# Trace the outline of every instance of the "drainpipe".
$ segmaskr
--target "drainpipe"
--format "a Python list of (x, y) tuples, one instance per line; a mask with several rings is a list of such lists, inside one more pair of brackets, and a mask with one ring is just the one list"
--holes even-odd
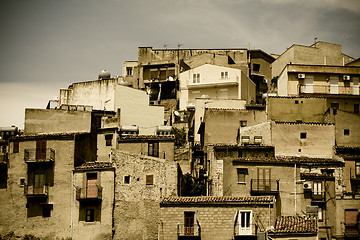
[(294, 184), (295, 192), (294, 190), (295, 194), (295, 209), (294, 207), (295, 211), (295, 215), (296, 215), (297, 209), (297, 198), (296, 194), (297, 196), (296, 182), (297, 182), (296, 179), (296, 164), (295, 162), (294, 173)]
[(73, 236), (73, 210), (74, 194), (73, 187), (74, 189), (73, 185), (74, 179), (73, 180), (74, 176), (74, 172), (72, 171), (71, 171), (71, 210), (70, 215), (71, 219), (70, 226), (70, 236), (72, 240)]

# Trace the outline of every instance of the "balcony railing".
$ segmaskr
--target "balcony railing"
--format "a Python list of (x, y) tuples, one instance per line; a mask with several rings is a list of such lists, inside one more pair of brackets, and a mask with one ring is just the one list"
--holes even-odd
[(325, 193), (324, 191), (318, 192), (316, 192), (312, 191), (312, 200), (315, 201), (323, 201), (325, 200), (324, 196), (325, 198)]
[(55, 150), (51, 148), (47, 148), (45, 149), (25, 149), (24, 152), (24, 158), (25, 162), (29, 163), (30, 162), (54, 162), (55, 160)]
[(352, 86), (347, 87), (343, 86), (339, 86), (321, 85), (299, 85), (299, 93), (312, 94), (335, 94), (354, 95), (359, 95), (359, 88), (357, 85), (356, 87)]
[(0, 164), (7, 164), (8, 160), (8, 156), (7, 153), (3, 153), (5, 154), (0, 154)]
[(76, 199), (79, 201), (87, 201), (96, 200), (98, 201), (102, 199), (102, 187), (97, 185), (90, 187), (77, 187), (76, 190)]
[(251, 193), (254, 194), (278, 194), (279, 192), (279, 180), (265, 179), (251, 179)]
[(24, 194), (28, 197), (47, 197), (49, 192), (49, 187), (48, 185), (40, 184), (30, 184), (32, 183), (24, 185)]
[(354, 181), (360, 181), (360, 172), (355, 169), (350, 168), (350, 179)]
[(240, 223), (236, 223), (236, 225), (234, 227), (234, 235), (236, 240), (236, 236), (256, 236), (257, 234), (257, 225), (255, 224), (251, 224), (248, 226), (241, 225)]
[[(199, 239), (198, 237), (202, 236), (201, 235), (201, 229), (199, 224), (190, 225), (186, 225), (178, 224), (177, 227), (177, 234), (180, 238), (181, 236), (192, 237), (193, 235), (194, 239)], [(187, 237), (186, 239), (188, 239)]]

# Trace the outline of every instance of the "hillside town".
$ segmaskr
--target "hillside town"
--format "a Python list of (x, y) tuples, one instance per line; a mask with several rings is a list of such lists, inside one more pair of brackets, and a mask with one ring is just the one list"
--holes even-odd
[(342, 53), (342, 46), (335, 43), (317, 41), (311, 46), (294, 44), (281, 54), (269, 54), (259, 49), (238, 48), (228, 49), (154, 49), (150, 47), (138, 47), (138, 60), (123, 62), (122, 76), (113, 76), (105, 69), (92, 79), (74, 79), (74, 83), (59, 90), (58, 99), (50, 99), (45, 108), (26, 108), (24, 126), (0, 126), (0, 238), (28, 236), (40, 239), (100, 240), (104, 239), (213, 240), (235, 240), (246, 239), (269, 240), (351, 240), (360, 238), (360, 97), (359, 92), (360, 60)]

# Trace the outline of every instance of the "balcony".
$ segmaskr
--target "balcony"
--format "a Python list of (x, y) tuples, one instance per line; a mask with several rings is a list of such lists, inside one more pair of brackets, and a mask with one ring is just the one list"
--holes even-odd
[(1, 154), (0, 155), (0, 164), (7, 164), (8, 160), (8, 156), (7, 153), (3, 153)]
[(51, 148), (48, 148), (44, 149), (25, 149), (24, 152), (24, 159), (26, 163), (48, 162), (54, 162), (55, 160), (55, 150)]
[(235, 240), (244, 239), (257, 239), (257, 225), (255, 224), (251, 224), (247, 227), (243, 225), (242, 227), (239, 223), (236, 223), (234, 227), (234, 238)]
[(49, 190), (49, 186), (47, 185), (42, 185), (30, 183), (31, 184), (28, 184), (24, 185), (24, 194), (29, 198), (47, 198), (48, 196)]
[(80, 188), (81, 187), (76, 187), (76, 199), (79, 201), (101, 201), (102, 199), (102, 187), (97, 185), (93, 185), (95, 186), (91, 186)]
[(275, 195), (279, 193), (279, 180), (263, 179), (251, 179), (251, 194), (255, 195), (268, 194), (273, 194)]
[(299, 85), (299, 93), (302, 94), (334, 94), (339, 95), (337, 94), (346, 95), (359, 95), (359, 88), (358, 86), (354, 87), (352, 86), (350, 87), (340, 86), (320, 85)]
[(186, 225), (178, 224), (177, 226), (177, 230), (178, 240), (185, 239), (201, 239), (201, 229), (199, 224), (190, 225)]
[(312, 202), (324, 202), (325, 200), (325, 193), (324, 191), (318, 192), (312, 191)]

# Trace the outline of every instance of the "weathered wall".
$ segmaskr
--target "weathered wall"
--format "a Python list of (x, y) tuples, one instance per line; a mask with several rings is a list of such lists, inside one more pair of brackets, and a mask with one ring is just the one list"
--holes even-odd
[(25, 109), (25, 123), (24, 134), (35, 134), (42, 133), (46, 134), (61, 133), (70, 133), (79, 132), (90, 133), (91, 125), (91, 112), (87, 111), (79, 111), (55, 109), (31, 109), (27, 108), (29, 109)]
[[(71, 236), (71, 189), (71, 171), (74, 167), (73, 163), (74, 159), (74, 140), (68, 139), (61, 140), (47, 140), (47, 147), (55, 149), (54, 176), (54, 185), (49, 187), (49, 195), (48, 202), (53, 204), (53, 209), (51, 212), (51, 217), (45, 217), (39, 216), (31, 217), (27, 217), (27, 209), (26, 207), (27, 199), (24, 193), (24, 187), (20, 185), (20, 179), (24, 178), (27, 184), (27, 165), (24, 160), (24, 149), (32, 149), (36, 147), (36, 142), (33, 140), (19, 140), (19, 153), (12, 153), (9, 155), (8, 184), (7, 189), (0, 189), (0, 234), (5, 234), (12, 231), (19, 235), (31, 234), (42, 237), (49, 236), (64, 238)], [(13, 142), (9, 146), (12, 149)], [(32, 163), (35, 164), (42, 164), (40, 163)]]
[[(86, 239), (93, 240), (112, 239), (112, 218), (114, 199), (114, 170), (91, 170), (89, 171), (78, 171), (74, 172), (73, 189), (73, 208), (72, 212), (73, 224), (73, 239)], [(80, 206), (80, 202), (76, 198), (76, 187), (86, 188), (86, 175), (88, 172), (92, 173), (97, 172), (98, 181), (98, 185), (102, 187), (102, 196), (100, 205), (101, 207), (101, 220), (99, 221), (89, 222), (81, 221), (79, 217)]]
[(256, 136), (262, 136), (261, 143), (258, 144), (260, 144), (266, 146), (270, 146), (272, 145), (271, 136), (271, 124), (270, 120), (265, 122), (259, 123), (251, 126), (245, 127), (241, 127), (240, 130), (240, 137), (239, 141), (241, 144), (241, 137), (244, 136), (249, 136), (250, 138), (249, 144), (256, 144), (255, 139)]
[[(333, 153), (333, 148), (335, 144), (335, 126), (332, 124), (324, 124), (298, 123), (272, 122), (272, 142), (275, 149), (275, 156), (298, 156), (328, 158), (332, 158), (334, 154)], [(306, 139), (300, 139), (300, 133), (306, 133)]]
[(353, 199), (351, 195), (347, 197), (342, 198), (344, 199), (337, 198), (336, 201), (336, 223), (335, 227), (334, 232), (337, 235), (344, 235), (345, 231), (345, 210), (348, 209), (358, 209), (359, 213), (360, 211), (360, 200), (359, 198), (355, 199)]
[[(360, 146), (360, 115), (346, 112), (339, 110), (336, 112), (335, 119), (335, 134), (336, 142), (337, 146), (342, 146), (355, 147)], [(349, 136), (344, 133), (345, 129), (350, 131), (349, 132)]]
[(60, 89), (59, 106), (63, 104), (72, 105), (88, 105), (92, 106), (96, 110), (101, 110), (116, 111), (116, 107), (114, 99), (115, 94), (115, 87), (119, 81), (116, 77), (112, 79), (100, 80), (85, 82), (74, 83), (67, 89)]
[[(158, 232), (158, 226), (160, 222), (160, 201), (162, 197), (169, 196), (175, 196), (177, 191), (177, 169), (175, 163), (170, 163), (165, 160), (146, 156), (133, 154), (119, 150), (114, 150), (113, 161), (116, 166), (115, 191), (114, 222), (115, 239), (156, 239)], [(146, 185), (146, 175), (153, 175), (153, 185)], [(130, 181), (128, 184), (124, 182), (124, 176), (130, 176)]]
[(305, 122), (324, 122), (324, 114), (327, 109), (326, 102), (326, 98), (312, 98), (290, 97), (270, 97), (269, 100), (268, 111), (270, 120), (277, 121), (295, 122), (299, 120)]
[[(249, 126), (260, 123), (266, 121), (266, 115), (265, 111), (251, 110), (227, 109), (212, 109), (210, 108), (205, 110), (204, 118), (205, 124), (205, 144), (214, 144), (219, 143), (228, 144), (237, 143), (238, 134), (238, 130), (240, 127), (240, 121), (247, 121), (247, 126)], [(221, 123), (221, 131), (219, 128), (219, 123)]]
[(170, 206), (161, 206), (161, 223), (159, 227), (160, 239), (175, 240), (177, 239), (177, 224), (184, 225), (184, 212), (196, 212), (201, 226), (201, 239), (214, 240), (225, 240), (234, 238), (234, 218), (237, 210), (252, 210), (253, 217), (251, 222), (259, 224), (258, 232), (263, 231), (270, 225), (274, 225), (274, 209), (268, 205), (256, 205), (227, 204), (215, 205), (207, 204), (202, 206), (198, 205), (186, 204), (188, 205)]
[(143, 134), (148, 135), (156, 134), (156, 127), (164, 124), (164, 106), (150, 106), (148, 96), (145, 91), (138, 90), (133, 88), (117, 85), (116, 87), (115, 104), (116, 108), (121, 108), (121, 125), (134, 125), (139, 126), (139, 134)]

